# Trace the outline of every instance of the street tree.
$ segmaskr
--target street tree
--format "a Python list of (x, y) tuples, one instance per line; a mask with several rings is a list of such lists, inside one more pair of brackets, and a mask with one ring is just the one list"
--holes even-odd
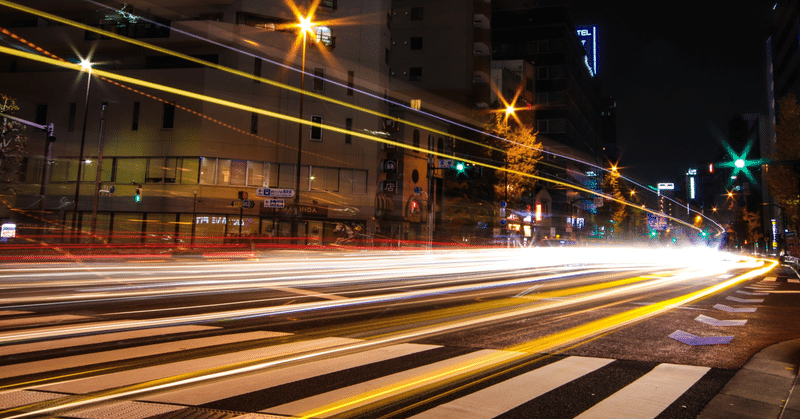
[(504, 165), (509, 171), (494, 185), (497, 196), (502, 197), (513, 204), (525, 201), (530, 201), (536, 192), (536, 179), (526, 175), (537, 175), (537, 165), (542, 157), (542, 143), (538, 142), (532, 125), (524, 122), (514, 123), (509, 123), (507, 116), (502, 113), (495, 113), (486, 125), (486, 131), (505, 140), (496, 140), (497, 147), (505, 151)]
[(795, 96), (791, 94), (779, 100), (778, 105), (779, 115), (776, 127), (776, 149), (771, 158), (776, 164), (770, 164), (767, 176), (771, 194), (784, 209), (786, 218), (789, 225), (796, 229), (800, 220), (800, 206), (798, 182), (800, 178), (800, 141), (800, 107)]
[[(0, 127), (0, 192), (14, 192), (22, 173), (21, 169), (27, 143), (27, 137), (25, 133), (25, 125), (2, 116), (0, 121), (2, 124)], [(14, 99), (4, 94), (0, 94), (0, 113), (10, 115), (19, 109)]]
[(603, 206), (598, 209), (598, 213), (596, 218), (598, 222), (606, 227), (606, 231), (610, 231), (612, 235), (618, 234), (620, 226), (627, 214), (627, 206), (624, 204), (625, 198), (620, 188), (620, 173), (614, 168), (604, 176), (603, 183), (603, 191), (606, 195), (614, 198), (615, 200), (603, 198), (604, 202)]

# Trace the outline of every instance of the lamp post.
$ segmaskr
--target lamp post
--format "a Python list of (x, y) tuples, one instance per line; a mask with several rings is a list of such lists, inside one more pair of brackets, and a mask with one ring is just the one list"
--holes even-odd
[(87, 77), (84, 112), (80, 147), (77, 171), (76, 187), (74, 199), (72, 225), (74, 241), (79, 241), (78, 234), (78, 208), (80, 193), (80, 186), (82, 174), (82, 166), (84, 163), (84, 154), (86, 134), (88, 114), (89, 99), (91, 83), (91, 75), (92, 63), (86, 59), (82, 59), (80, 65), (81, 63), (82, 72), (87, 72)]
[(304, 17), (300, 16), (298, 25), (302, 33), (302, 47), (301, 70), (299, 107), (298, 137), (296, 170), (295, 177), (295, 191), (294, 200), (295, 212), (292, 219), (291, 233), (293, 237), (299, 237), (299, 219), (301, 215), (300, 208), (300, 184), (302, 159), (303, 113), (305, 81), (305, 66), (306, 54), (307, 34), (311, 32), (314, 26), (311, 20), (311, 15)]

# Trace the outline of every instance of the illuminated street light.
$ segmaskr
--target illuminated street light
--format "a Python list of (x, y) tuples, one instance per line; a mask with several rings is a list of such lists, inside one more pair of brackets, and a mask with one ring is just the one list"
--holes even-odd
[(300, 91), (299, 110), (297, 158), (294, 201), (296, 213), (292, 219), (292, 237), (299, 237), (300, 197), (300, 186), (302, 157), (303, 113), (305, 82), (305, 70), (307, 35), (313, 33), (314, 24), (312, 20), (313, 11), (306, 16), (298, 16), (299, 23), (298, 23), (302, 36), (302, 48), (301, 71)]
[(82, 58), (80, 62), (81, 68), (81, 73), (87, 73), (87, 78), (85, 100), (81, 139), (79, 152), (77, 172), (76, 184), (73, 208), (72, 229), (75, 236), (75, 241), (78, 241), (77, 219), (78, 217), (78, 207), (80, 195), (80, 188), (82, 173), (82, 168), (85, 160), (84, 155), (86, 134), (88, 114), (89, 100), (92, 72), (92, 64), (90, 60), (86, 58)]

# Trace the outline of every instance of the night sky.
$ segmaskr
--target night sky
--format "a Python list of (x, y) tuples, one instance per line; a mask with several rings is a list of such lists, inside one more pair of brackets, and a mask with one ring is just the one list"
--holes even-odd
[(617, 105), (617, 140), (622, 152), (621, 162), (624, 172), (650, 184), (658, 182), (680, 182), (689, 167), (699, 168), (699, 163), (712, 160), (717, 156), (719, 144), (709, 127), (710, 123), (727, 137), (729, 121), (737, 113), (766, 113), (766, 41), (769, 34), (774, 4), (766, 1), (739, 1), (727, 2), (702, 0), (659, 3), (637, 2), (601, 2), (585, 0), (567, 1), (575, 24), (597, 24), (600, 42), (599, 75), (605, 96), (613, 96)]

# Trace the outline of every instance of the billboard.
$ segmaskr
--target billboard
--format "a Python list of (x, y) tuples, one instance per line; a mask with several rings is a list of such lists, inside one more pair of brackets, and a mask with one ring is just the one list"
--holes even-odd
[(598, 71), (597, 43), (598, 45), (597, 28), (593, 25), (586, 26), (576, 26), (577, 36), (586, 50), (585, 63), (591, 74), (594, 77)]

